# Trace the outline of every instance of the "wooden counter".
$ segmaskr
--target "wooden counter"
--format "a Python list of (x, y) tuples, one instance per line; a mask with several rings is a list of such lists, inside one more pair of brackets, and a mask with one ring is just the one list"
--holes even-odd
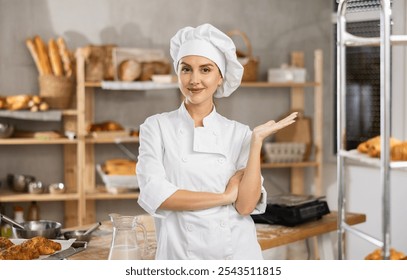
[[(313, 237), (324, 237), (325, 241), (330, 238), (327, 234), (337, 229), (337, 212), (332, 212), (319, 220), (310, 222), (294, 227), (288, 227), (277, 225), (256, 224), (258, 240), (263, 251), (268, 249)], [(68, 259), (79, 260), (106, 260), (108, 257), (112, 233), (111, 222), (104, 222), (100, 228), (99, 234), (90, 241), (86, 250), (70, 257)], [(147, 237), (149, 244), (149, 254), (145, 259), (154, 259), (156, 245), (155, 232), (153, 218), (148, 215), (139, 216), (147, 229)], [(349, 225), (353, 225), (365, 222), (367, 217), (363, 214), (347, 213), (346, 220)], [(319, 239), (322, 241), (319, 246), (323, 247), (330, 246), (322, 250), (332, 250), (330, 242), (324, 244), (324, 239)], [(326, 257), (333, 258), (332, 251)]]

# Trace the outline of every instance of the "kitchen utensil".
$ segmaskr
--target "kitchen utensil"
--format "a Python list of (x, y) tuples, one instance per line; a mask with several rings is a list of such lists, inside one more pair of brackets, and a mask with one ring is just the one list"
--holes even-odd
[(14, 131), (14, 126), (10, 124), (4, 123), (0, 123), (0, 138), (7, 138), (11, 137)]
[(71, 231), (67, 231), (63, 233), (64, 238), (68, 240), (73, 238), (77, 240), (78, 241), (84, 241), (89, 242), (91, 239), (92, 235), (90, 234), (83, 234), (87, 231), (83, 230), (75, 230)]
[(28, 192), (31, 194), (40, 194), (44, 192), (44, 186), (42, 182), (40, 181), (33, 181), (28, 184)]
[(87, 247), (87, 242), (81, 241), (75, 241), (72, 245), (72, 246), (67, 249), (53, 254), (43, 259), (46, 260), (61, 260), (66, 259), (66, 258), (82, 251), (86, 249)]
[(45, 237), (49, 239), (53, 239), (57, 238), (60, 234), (62, 225), (58, 222), (47, 220), (40, 220), (38, 221), (34, 221), (24, 222), (20, 224), (24, 227), (23, 229), (19, 228), (13, 226), (13, 229), (17, 238), (23, 238), (28, 239), (32, 238), (36, 236), (41, 236)]
[(76, 230), (64, 232), (64, 236), (66, 240), (67, 239), (76, 238), (76, 240), (89, 242), (91, 240), (92, 234), (96, 229), (100, 227), (101, 223), (100, 221), (93, 226), (87, 230)]
[(25, 229), (23, 225), (20, 224), (8, 217), (0, 213), (0, 219), (3, 220), (11, 225), (12, 225), (19, 228), (23, 230)]
[[(147, 245), (147, 235), (146, 230), (143, 224), (139, 222), (138, 217), (134, 216), (122, 216), (118, 214), (109, 214), (110, 217), (113, 224), (113, 233), (111, 245), (108, 258), (110, 260), (120, 260), (141, 259), (145, 256)], [(143, 233), (143, 242), (139, 243), (137, 239), (137, 227), (141, 228)]]
[(50, 193), (53, 194), (61, 194), (66, 192), (66, 188), (64, 184), (62, 183), (52, 183), (54, 184), (50, 184), (48, 188)]
[(90, 234), (98, 228), (100, 227), (101, 223), (102, 222), (99, 222), (97, 223), (86, 231), (84, 234), (84, 235), (88, 235)]
[(27, 192), (29, 183), (37, 181), (35, 180), (37, 179), (33, 176), (29, 175), (20, 175), (8, 174), (7, 176), (7, 180), (9, 187), (11, 187), (13, 191), (18, 192)]

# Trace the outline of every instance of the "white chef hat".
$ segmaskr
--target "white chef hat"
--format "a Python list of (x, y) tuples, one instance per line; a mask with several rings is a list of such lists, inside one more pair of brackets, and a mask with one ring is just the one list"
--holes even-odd
[(172, 38), (170, 42), (170, 53), (173, 60), (175, 70), (178, 74), (178, 66), (181, 58), (190, 55), (196, 55), (205, 57), (213, 61), (217, 65), (221, 72), (223, 79), (223, 83), (217, 90), (214, 96), (218, 98), (226, 97), (232, 94), (238, 87), (240, 85), (243, 73), (243, 67), (236, 58), (236, 48), (230, 37), (210, 24), (204, 24), (195, 28), (191, 27), (186, 27), (179, 30)]

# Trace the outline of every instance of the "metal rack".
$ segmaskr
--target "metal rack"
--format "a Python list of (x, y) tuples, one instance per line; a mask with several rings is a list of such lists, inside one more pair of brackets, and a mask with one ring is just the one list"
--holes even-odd
[[(380, 0), (380, 32), (380, 36), (371, 38), (356, 36), (346, 31), (346, 11), (351, 0), (338, 0), (337, 25), (337, 146), (338, 150), (337, 157), (338, 203), (338, 259), (344, 259), (344, 233), (347, 231), (360, 237), (382, 248), (384, 259), (390, 259), (390, 170), (394, 168), (407, 168), (407, 162), (399, 162), (396, 164), (390, 162), (390, 151), (389, 144), (391, 120), (391, 104), (390, 100), (391, 96), (391, 45), (396, 45), (407, 44), (407, 35), (391, 35), (391, 0)], [(370, 161), (358, 156), (351, 152), (347, 151), (344, 145), (344, 141), (346, 133), (345, 125), (346, 121), (346, 66), (345, 62), (346, 58), (346, 48), (351, 47), (359, 47), (361, 46), (380, 46), (380, 123), (381, 145), (381, 156), (380, 160), (374, 161)], [(352, 227), (345, 222), (345, 194), (346, 190), (345, 179), (345, 163), (348, 158), (379, 167), (380, 171), (382, 191), (382, 203), (383, 207), (382, 216), (382, 240), (380, 240)]]

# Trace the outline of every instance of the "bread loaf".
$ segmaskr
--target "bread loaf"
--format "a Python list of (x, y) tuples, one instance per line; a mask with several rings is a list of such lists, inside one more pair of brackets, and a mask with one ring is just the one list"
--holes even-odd
[(135, 60), (131, 59), (127, 60), (122, 61), (119, 66), (118, 76), (119, 80), (123, 81), (127, 81), (129, 82), (137, 80), (140, 76), (142, 71), (142, 67), (140, 63)]
[(37, 69), (40, 75), (42, 75), (44, 74), (44, 70), (43, 69), (40, 61), (38, 55), (35, 45), (32, 39), (26, 39), (26, 45), (33, 59)]
[(43, 70), (43, 74), (45, 75), (49, 75), (52, 74), (52, 71), (50, 62), (48, 56), (47, 48), (40, 36), (36, 35), (34, 38), (35, 48), (37, 52), (39, 61)]
[(50, 39), (48, 42), (48, 51), (51, 65), (53, 73), (56, 76), (63, 76), (64, 74), (61, 57), (59, 51), (59, 49), (55, 40), (54, 39)]
[(103, 165), (103, 170), (106, 174), (111, 175), (135, 175), (136, 173), (136, 162), (131, 160), (125, 159), (109, 159), (111, 160), (106, 160), (104, 164)]
[(123, 125), (122, 127), (119, 123), (112, 121), (106, 121), (106, 122), (90, 124), (88, 127), (88, 132), (103, 131), (120, 131), (124, 130)]
[(56, 41), (58, 48), (59, 54), (61, 58), (64, 71), (66, 77), (72, 77), (73, 73), (73, 67), (70, 55), (66, 45), (65, 41), (62, 37), (58, 37)]

